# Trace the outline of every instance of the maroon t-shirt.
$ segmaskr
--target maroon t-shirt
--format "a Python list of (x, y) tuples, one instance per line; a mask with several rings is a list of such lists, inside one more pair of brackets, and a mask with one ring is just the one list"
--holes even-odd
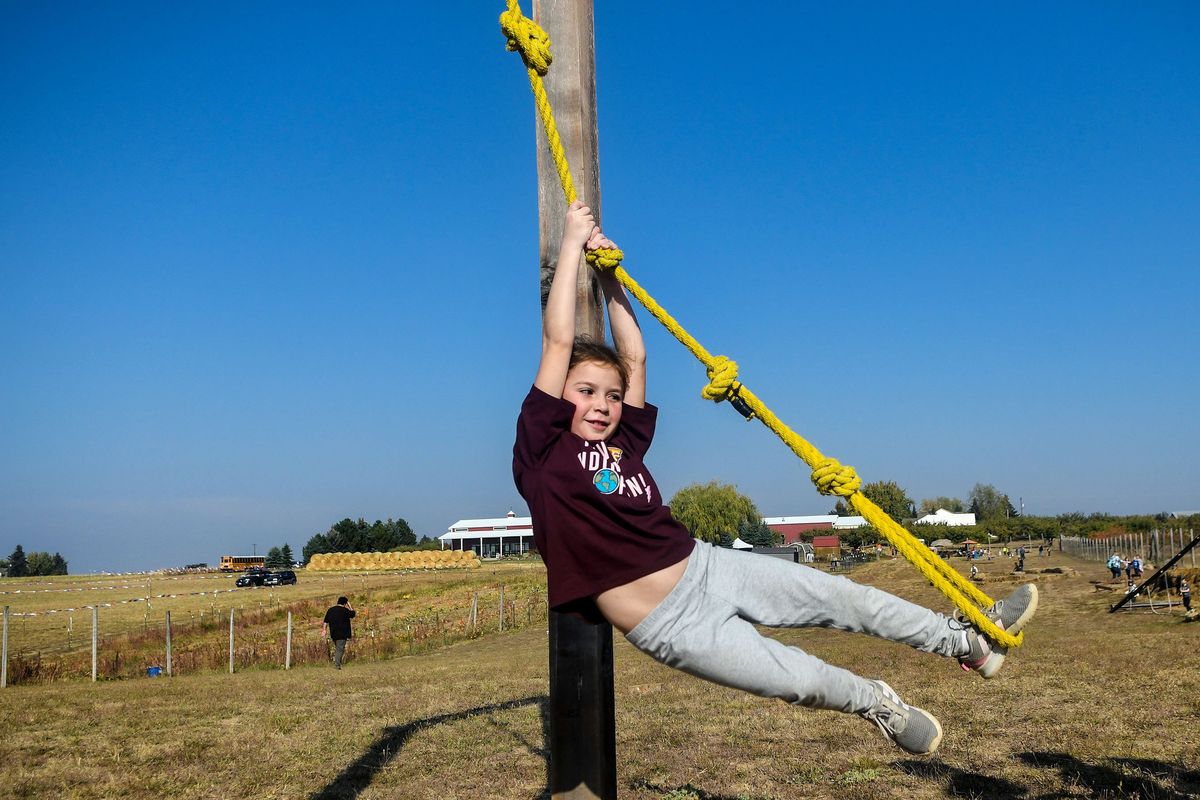
[(536, 545), (548, 568), (549, 606), (593, 617), (591, 597), (686, 559), (695, 545), (687, 529), (672, 517), (642, 459), (653, 439), (657, 410), (652, 404), (642, 408), (624, 405), (618, 430), (606, 441), (588, 441), (569, 431), (575, 408), (571, 402), (548, 394), (534, 386), (524, 401), (518, 421), (513, 466), (516, 486), (530, 508)]

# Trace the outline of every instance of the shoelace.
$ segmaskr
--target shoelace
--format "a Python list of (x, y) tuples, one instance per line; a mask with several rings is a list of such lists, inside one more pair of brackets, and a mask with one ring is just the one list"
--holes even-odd
[(889, 698), (883, 697), (877, 706), (863, 713), (864, 718), (874, 723), (889, 739), (893, 739), (897, 735), (903, 731), (903, 726), (898, 730), (890, 725), (890, 721), (895, 718), (902, 723), (907, 719), (901, 707), (894, 707)]

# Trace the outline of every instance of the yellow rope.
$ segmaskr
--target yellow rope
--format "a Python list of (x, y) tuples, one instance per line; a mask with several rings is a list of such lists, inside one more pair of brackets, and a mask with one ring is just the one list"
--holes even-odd
[[(736, 362), (724, 356), (712, 356), (620, 266), (624, 254), (619, 250), (588, 251), (587, 259), (596, 269), (611, 270), (618, 281), (705, 366), (710, 382), (701, 390), (704, 397), (715, 402), (728, 400), (748, 419), (757, 418), (812, 468), (812, 480), (821, 494), (845, 497), (853, 508), (884, 536), (989, 639), (1005, 647), (1019, 646), (1024, 633), (1014, 636), (1000, 628), (982, 611), (994, 601), (950, 566), (861, 492), (861, 481), (854, 469), (826, 456), (781, 421), (739, 380)], [(522, 14), (517, 0), (507, 0), (508, 10), (500, 16), (501, 28), (507, 39), (508, 50), (518, 52), (527, 68), (536, 106), (546, 132), (550, 153), (558, 172), (567, 204), (574, 202), (576, 193), (543, 80), (552, 60), (549, 37), (541, 27)]]

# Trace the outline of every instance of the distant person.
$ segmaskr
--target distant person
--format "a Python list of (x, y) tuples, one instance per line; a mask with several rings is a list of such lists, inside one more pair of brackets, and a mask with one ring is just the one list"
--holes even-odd
[(1137, 578), (1142, 577), (1143, 567), (1143, 563), (1140, 556), (1136, 556), (1130, 561), (1130, 566), (1132, 573), (1132, 577)]
[(332, 659), (334, 668), (340, 670), (348, 640), (352, 637), (352, 629), (351, 620), (356, 614), (346, 596), (342, 596), (337, 599), (337, 604), (327, 610), (323, 622), (322, 637), (327, 636), (333, 641), (333, 648)]
[(1113, 580), (1119, 579), (1122, 567), (1122, 559), (1117, 553), (1113, 553), (1107, 561), (1107, 567), (1111, 570)]
[(978, 566), (972, 563), (970, 571), (970, 578), (973, 580), (977, 578), (978, 574)]
[(1186, 612), (1191, 612), (1191, 590), (1190, 585), (1186, 578), (1181, 578), (1179, 588), (1183, 604)]

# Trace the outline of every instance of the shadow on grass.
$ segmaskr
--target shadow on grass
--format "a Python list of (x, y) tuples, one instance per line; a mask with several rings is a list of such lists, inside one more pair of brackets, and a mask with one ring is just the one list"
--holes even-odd
[[(1116, 798), (1137, 797), (1143, 800), (1192, 800), (1200, 794), (1200, 771), (1150, 759), (1122, 758), (1103, 759), (1103, 763), (1088, 763), (1066, 753), (1041, 751), (1020, 753), (1016, 756), (1024, 763), (1034, 767), (1056, 769), (1064, 784), (1081, 786), (1091, 792), (1091, 796)], [(1065, 795), (1047, 795), (1037, 800), (1046, 800)]]
[(1149, 759), (1119, 758), (1101, 759), (1100, 763), (1089, 763), (1067, 753), (1042, 751), (1017, 753), (1015, 758), (1030, 767), (1055, 770), (1064, 786), (1062, 790), (1033, 795), (1028, 788), (1003, 778), (963, 770), (938, 762), (910, 760), (898, 762), (896, 766), (911, 775), (933, 781), (946, 781), (946, 795), (992, 800), (1028, 798), (1032, 800), (1062, 800), (1079, 797), (1079, 789), (1085, 790), (1088, 797), (1107, 798), (1138, 798), (1142, 800), (1193, 800), (1200, 795), (1200, 771)]
[[(325, 787), (311, 795), (311, 800), (342, 800), (356, 797), (370, 785), (376, 774), (399, 755), (401, 749), (416, 732), (439, 725), (457, 722), (471, 717), (535, 705), (539, 707), (544, 732), (548, 724), (548, 696), (540, 695), (435, 716), (400, 725), (385, 728), (373, 744), (359, 758), (349, 765)], [(545, 749), (517, 737), (520, 742), (532, 752), (547, 760), (547, 776), (548, 772), (548, 761)], [(548, 796), (548, 790), (544, 790), (539, 796)]]
[(1006, 779), (976, 772), (967, 771), (939, 762), (908, 760), (896, 762), (897, 768), (913, 776), (932, 781), (945, 781), (947, 785), (946, 794), (973, 798), (977, 800), (1009, 800), (1026, 797), (1028, 793), (1027, 788)]

